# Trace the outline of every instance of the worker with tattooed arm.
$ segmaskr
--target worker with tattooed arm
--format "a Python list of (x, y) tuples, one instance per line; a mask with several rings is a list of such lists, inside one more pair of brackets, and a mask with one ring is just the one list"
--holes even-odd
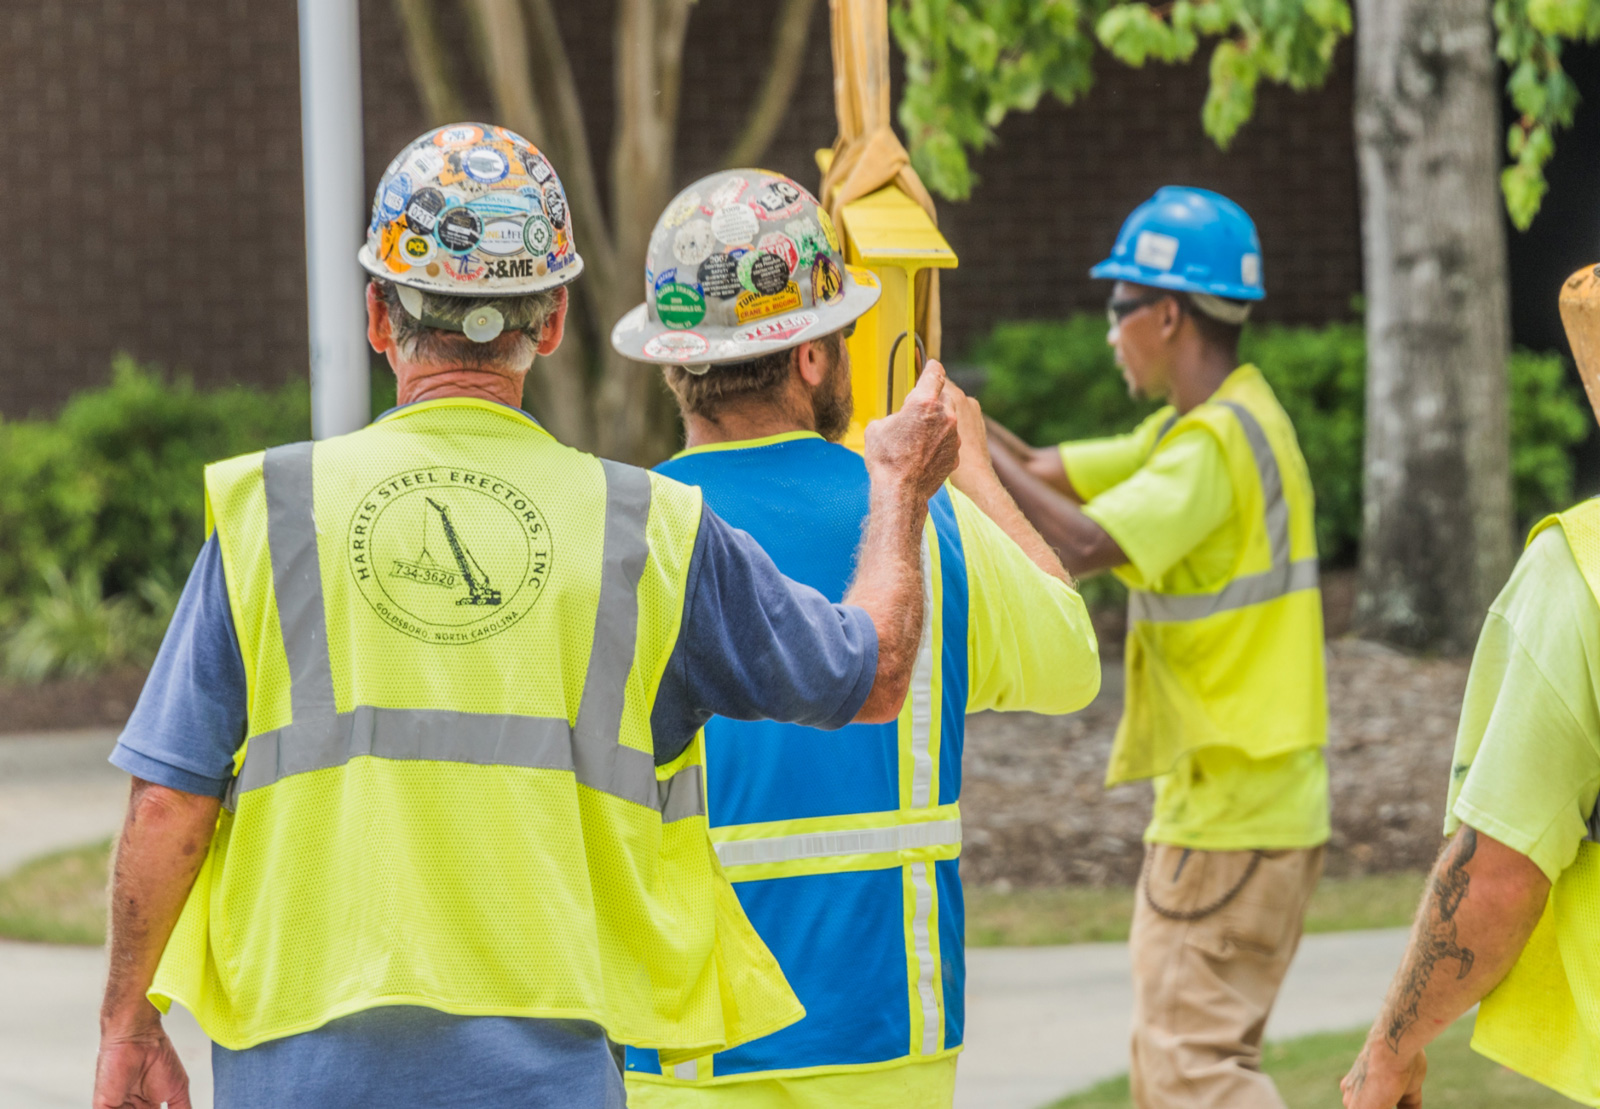
[[(1476, 1051), (1586, 1106), (1600, 1106), (1600, 828), (1595, 808), (1600, 788), (1600, 500), (1590, 500), (1537, 526), (1511, 578), (1489, 612), (1475, 653), (1461, 717), (1449, 789), (1446, 830), (1451, 837), (1431, 875), (1404, 959), (1363, 1049), (1341, 1084), (1347, 1109), (1420, 1108), (1428, 1043), (1481, 1000), (1472, 1046)], [(1587, 266), (1567, 281), (1561, 297), (1562, 316), (1592, 403), (1600, 399), (1600, 278)]]

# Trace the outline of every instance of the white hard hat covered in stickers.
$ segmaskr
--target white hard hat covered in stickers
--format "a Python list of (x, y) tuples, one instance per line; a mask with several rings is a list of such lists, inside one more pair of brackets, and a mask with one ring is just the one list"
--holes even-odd
[(564, 190), (549, 160), (527, 139), (504, 128), (477, 123), (462, 123), (433, 129), (407, 146), (390, 164), (378, 185), (365, 244), (358, 260), (370, 274), (408, 288), (447, 295), (493, 297), (522, 296), (570, 283), (582, 272)]
[(882, 292), (876, 276), (869, 270), (844, 264), (838, 235), (827, 213), (807, 190), (782, 174), (752, 169), (717, 172), (690, 185), (671, 202), (656, 224), (646, 262), (645, 299), (612, 329), (612, 346), (627, 358), (661, 364), (711, 364), (744, 361), (822, 337), (848, 325), (873, 307)]

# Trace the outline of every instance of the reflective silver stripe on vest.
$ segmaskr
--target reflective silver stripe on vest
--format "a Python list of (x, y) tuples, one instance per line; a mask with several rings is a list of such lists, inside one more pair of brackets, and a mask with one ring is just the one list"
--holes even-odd
[(952, 820), (919, 822), (879, 828), (837, 830), (722, 842), (714, 846), (724, 868), (832, 857), (875, 854), (920, 848), (961, 845), (961, 820)]
[(924, 605), (922, 629), (908, 697), (910, 708), (910, 754), (912, 763), (911, 804), (912, 808), (925, 808), (931, 803), (933, 770), (931, 738), (935, 709), (933, 698), (933, 674), (937, 663), (933, 651), (933, 625), (938, 616), (934, 611), (931, 548), (936, 540), (931, 526), (924, 531), (921, 553)]
[(1270, 570), (1233, 579), (1218, 592), (1191, 594), (1170, 594), (1139, 590), (1130, 590), (1129, 617), (1131, 621), (1156, 622), (1184, 622), (1275, 600), (1290, 593), (1317, 588), (1320, 576), (1316, 557), (1292, 561), (1289, 511), (1278, 462), (1263, 428), (1251, 413), (1237, 402), (1221, 401), (1236, 416), (1251, 448), (1261, 483), (1265, 520), (1272, 562)]
[(705, 813), (704, 790), (699, 766), (687, 766), (665, 781), (657, 781), (653, 755), (619, 743), (623, 706), (637, 638), (637, 590), (648, 554), (647, 526), (651, 491), (647, 472), (609, 462), (602, 463), (607, 485), (603, 563), (596, 629), (576, 725), (564, 719), (440, 710), (389, 709), (359, 706), (349, 713), (336, 713), (313, 509), (313, 445), (305, 442), (267, 451), (263, 466), (272, 575), (291, 680), (292, 724), (251, 738), (240, 774), (230, 785), (228, 803), (234, 808), (240, 793), (270, 785), (291, 775), (340, 766), (359, 756), (571, 771), (586, 786), (655, 809), (667, 822)]

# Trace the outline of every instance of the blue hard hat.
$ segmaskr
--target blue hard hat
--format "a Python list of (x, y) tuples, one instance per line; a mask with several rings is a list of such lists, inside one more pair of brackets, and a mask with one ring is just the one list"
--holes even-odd
[(1091, 269), (1090, 276), (1180, 291), (1200, 293), (1240, 300), (1263, 299), (1260, 243), (1253, 221), (1237, 203), (1213, 191), (1183, 186), (1165, 186), (1132, 213), (1123, 224), (1110, 257)]

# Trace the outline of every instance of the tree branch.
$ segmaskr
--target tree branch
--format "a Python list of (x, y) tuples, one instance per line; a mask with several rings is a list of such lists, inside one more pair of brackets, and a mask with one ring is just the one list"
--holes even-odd
[(815, 0), (785, 0), (774, 25), (771, 56), (765, 82), (750, 111), (740, 135), (724, 155), (719, 164), (724, 167), (754, 166), (764, 157), (786, 114), (804, 63)]
[(547, 142), (545, 121), (534, 98), (525, 24), (517, 0), (470, 0), (468, 9), (478, 41), (479, 54), (489, 86), (497, 121), (537, 143)]
[[(555, 156), (575, 222), (583, 228), (581, 252), (585, 259), (586, 285), (609, 288), (616, 275), (616, 247), (610, 225), (606, 222), (598, 167), (592, 154), (573, 71), (550, 0), (525, 0), (529, 36), (528, 40), (534, 62), (532, 79), (535, 96), (543, 107), (551, 130), (546, 137)], [(599, 297), (585, 297), (597, 308)]]
[(438, 35), (433, 18), (431, 0), (394, 0), (406, 41), (406, 51), (412, 78), (430, 126), (439, 126), (458, 121), (465, 115), (463, 105), (450, 70), (447, 53)]

